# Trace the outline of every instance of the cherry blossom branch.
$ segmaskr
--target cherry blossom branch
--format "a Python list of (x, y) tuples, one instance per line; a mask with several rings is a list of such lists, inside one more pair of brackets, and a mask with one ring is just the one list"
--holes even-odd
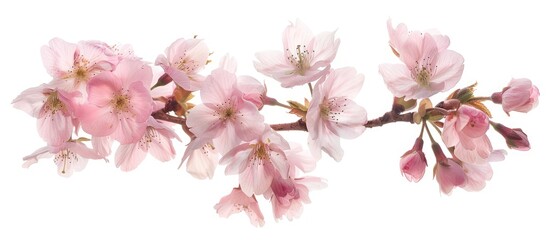
[(163, 110), (159, 110), (157, 111), (152, 113), (151, 115), (153, 118), (165, 121), (170, 122), (181, 125), (183, 130), (189, 137), (194, 138), (195, 136), (190, 130), (187, 125), (186, 123), (186, 119), (184, 118), (173, 116), (168, 114)]
[(286, 131), (295, 130), (308, 131), (306, 124), (306, 122), (301, 119), (298, 120), (298, 121), (290, 123), (274, 124), (272, 124), (270, 125), (273, 130), (278, 131)]
[(414, 124), (413, 114), (415, 113), (411, 112), (410, 112), (402, 114), (392, 111), (388, 112), (387, 112), (382, 116), (378, 118), (370, 120), (365, 124), (363, 125), (367, 128), (379, 127), (389, 123), (398, 122), (408, 122), (412, 124)]

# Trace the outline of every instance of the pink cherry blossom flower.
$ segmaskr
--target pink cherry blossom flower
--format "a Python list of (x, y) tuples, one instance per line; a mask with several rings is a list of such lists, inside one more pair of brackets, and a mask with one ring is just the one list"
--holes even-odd
[(111, 135), (116, 140), (123, 144), (133, 143), (140, 140), (144, 133), (147, 125), (147, 121), (152, 111), (153, 105), (149, 90), (144, 86), (150, 86), (152, 79), (152, 72), (150, 67), (139, 61), (129, 60), (122, 60), (114, 72), (104, 72), (91, 79), (87, 87), (88, 95), (88, 103), (81, 106), (78, 112), (78, 117), (81, 119), (82, 127), (85, 131), (93, 136), (102, 137)]
[(148, 152), (149, 153), (160, 161), (165, 162), (174, 158), (176, 153), (171, 140), (174, 138), (180, 140), (176, 133), (170, 128), (164, 124), (159, 122), (151, 116), (147, 121), (147, 127), (145, 132), (138, 142), (120, 145), (115, 154), (115, 164), (123, 171), (130, 171), (135, 169), (145, 158)]
[(305, 24), (298, 20), (294, 24), (290, 24), (285, 30), (283, 34), (283, 42), (284, 52), (272, 51), (257, 53), (256, 56), (258, 61), (254, 62), (256, 70), (281, 82), (282, 87), (292, 87), (298, 85), (302, 85), (316, 80), (327, 74), (330, 68), (331, 63), (335, 57), (340, 43), (339, 39), (335, 39), (335, 32), (324, 32), (315, 36)]
[(465, 173), (463, 169), (454, 159), (446, 157), (438, 143), (433, 143), (432, 148), (436, 158), (437, 163), (436, 164), (433, 172), (440, 187), (440, 191), (448, 195), (450, 195), (452, 191), (455, 187), (464, 187), (467, 183), (467, 179)]
[(79, 90), (83, 93), (87, 82), (94, 76), (104, 71), (109, 71), (113, 70), (119, 60), (116, 56), (110, 56), (105, 54), (104, 50), (86, 42), (81, 42), (77, 44), (69, 43), (59, 38), (55, 38), (49, 41), (49, 46), (43, 46), (41, 51), (43, 63), (49, 73), (55, 80), (51, 83), (67, 91)]
[(222, 155), (242, 141), (249, 141), (256, 138), (261, 135), (265, 127), (263, 122), (264, 118), (258, 111), (256, 105), (242, 99), (243, 93), (237, 87), (237, 82), (236, 75), (222, 69), (215, 69), (207, 79), (201, 91), (202, 104), (196, 106), (189, 110), (186, 122), (192, 133), (201, 139), (202, 145), (196, 145), (197, 149), (201, 147), (206, 143), (213, 140), (213, 144)]
[(268, 194), (270, 197), (275, 219), (281, 219), (284, 215), (289, 221), (297, 218), (301, 215), (303, 208), (303, 204), (307, 204), (311, 202), (309, 195), (309, 190), (314, 189), (322, 188), (326, 186), (326, 183), (322, 181), (322, 179), (316, 177), (292, 178), (284, 179), (280, 177), (275, 177), (272, 182), (271, 187), (272, 193)]
[(249, 196), (253, 194), (259, 195), (268, 190), (274, 177), (278, 174), (285, 179), (289, 177), (290, 166), (284, 151), (290, 148), (288, 143), (284, 140), (282, 136), (274, 131), (267, 125), (263, 134), (254, 141), (244, 143), (235, 147), (221, 158), (220, 164), (228, 164), (225, 170), (225, 174), (239, 174), (239, 181), (242, 191)]
[(539, 90), (536, 86), (532, 84), (531, 80), (524, 78), (518, 79), (512, 79), (508, 85), (508, 86), (504, 88), (502, 92), (497, 92), (492, 95), (492, 100), (496, 103), (502, 104), (503, 110), (508, 114), (512, 111), (527, 113), (538, 105), (538, 99), (540, 94)]
[(157, 58), (155, 64), (161, 66), (164, 70), (173, 80), (176, 84), (189, 91), (196, 91), (200, 89), (205, 78), (197, 73), (206, 65), (208, 56), (210, 54), (207, 46), (202, 39), (186, 39), (180, 38), (170, 45), (165, 52), (166, 56), (160, 54)]
[(365, 129), (364, 125), (367, 120), (366, 110), (352, 100), (361, 89), (364, 79), (363, 74), (357, 74), (355, 69), (350, 67), (332, 70), (326, 77), (326, 79), (317, 83), (313, 91), (313, 97), (306, 116), (306, 121), (309, 133), (309, 147), (314, 157), (319, 158), (321, 149), (327, 153), (335, 160), (340, 161), (343, 156), (343, 150), (340, 145), (339, 141), (339, 137), (350, 139), (358, 137)]
[(401, 158), (400, 163), (400, 167), (402, 175), (406, 177), (410, 181), (418, 182), (424, 175), (427, 164), (425, 155), (422, 150), (423, 142), (422, 138), (417, 138), (415, 143), (412, 149), (406, 152)]
[(514, 128), (512, 129), (505, 126), (503, 124), (497, 123), (492, 122), (492, 125), (496, 131), (502, 135), (504, 137), (509, 148), (512, 149), (523, 151), (528, 151), (530, 148), (530, 144), (527, 136), (526, 133), (524, 133), (522, 129), (518, 128)]
[(62, 90), (55, 89), (48, 85), (42, 84), (40, 86), (28, 89), (22, 92), (18, 97), (13, 100), (14, 107), (24, 111), (37, 119), (37, 127), (39, 135), (51, 146), (59, 146), (70, 139), (77, 120), (73, 118), (74, 114), (73, 102), (75, 98), (80, 96), (80, 92), (75, 92), (69, 93)]
[(74, 171), (80, 171), (84, 169), (89, 159), (101, 159), (102, 157), (98, 155), (95, 151), (87, 147), (81, 141), (70, 141), (56, 147), (48, 146), (40, 148), (30, 155), (23, 158), (24, 162), (23, 167), (27, 168), (33, 164), (37, 163), (38, 160), (42, 158), (48, 158), (54, 155), (54, 162), (58, 168), (58, 174), (65, 177), (71, 176)]
[(455, 147), (454, 154), (462, 161), (470, 163), (478, 163), (485, 162), (493, 151), (493, 149), (490, 141), (486, 134), (489, 127), (489, 123), (488, 116), (483, 112), (473, 107), (466, 105), (461, 105), (457, 111), (447, 116), (442, 133), (442, 138), (447, 147)]
[(230, 194), (222, 198), (214, 207), (219, 215), (222, 217), (228, 218), (230, 215), (244, 211), (248, 216), (252, 225), (259, 227), (264, 225), (264, 218), (261, 212), (257, 201), (255, 196), (249, 196), (244, 193), (240, 188), (234, 188)]
[(497, 161), (502, 161), (505, 157), (506, 152), (502, 150), (495, 150), (491, 155), (488, 161), (484, 163), (478, 164), (470, 164), (472, 163), (460, 162), (466, 176), (466, 184), (462, 188), (468, 191), (478, 191), (482, 190), (485, 186), (487, 181), (488, 181), (492, 178), (493, 172), (491, 167), (490, 162)]
[(456, 85), (461, 77), (464, 67), (463, 63), (464, 59), (459, 53), (446, 49), (449, 43), (448, 37), (426, 33), (412, 32), (407, 35), (404, 32), (407, 27), (399, 25), (396, 30), (393, 31), (389, 28), (391, 46), (398, 55), (404, 64), (380, 64), (379, 71), (392, 94), (397, 97), (405, 97), (405, 100), (427, 98), (439, 92), (447, 91)]

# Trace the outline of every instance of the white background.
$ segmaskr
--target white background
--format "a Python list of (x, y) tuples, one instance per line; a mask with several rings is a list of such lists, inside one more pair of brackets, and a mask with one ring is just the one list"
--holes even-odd
[[(548, 170), (545, 113), (547, 109), (548, 28), (549, 16), (544, 6), (525, 1), (468, 4), (460, 1), (357, 3), (345, 1), (298, 3), (294, 1), (249, 2), (227, 1), (219, 3), (203, 1), (177, 1), (173, 3), (157, 0), (144, 3), (109, 1), (5, 1), (0, 4), (1, 42), (0, 47), (3, 90), (1, 95), (2, 121), (0, 172), (0, 239), (196, 239), (217, 237), (251, 239), (291, 239), (302, 238), (345, 239), (483, 239), (546, 239), (549, 220)], [(386, 21), (390, 16), (394, 23), (406, 22), (410, 29), (420, 30), (434, 28), (451, 37), (451, 48), (465, 57), (465, 71), (458, 88), (479, 81), (478, 95), (488, 95), (504, 87), (512, 77), (528, 77), (536, 83), (542, 94), (539, 107), (529, 114), (512, 113), (511, 119), (503, 114), (499, 106), (489, 104), (495, 120), (511, 127), (522, 127), (532, 141), (532, 150), (528, 152), (511, 151), (506, 160), (494, 164), (494, 177), (483, 191), (470, 193), (457, 188), (450, 197), (441, 195), (429, 169), (419, 184), (409, 183), (401, 175), (398, 167), (399, 157), (411, 147), (419, 131), (418, 126), (401, 123), (368, 130), (359, 139), (344, 141), (345, 157), (339, 164), (326, 157), (319, 162), (317, 170), (310, 174), (328, 179), (328, 188), (311, 193), (312, 204), (306, 205), (302, 217), (291, 222), (286, 220), (274, 222), (269, 203), (259, 198), (267, 224), (262, 228), (253, 228), (243, 213), (226, 219), (217, 217), (213, 206), (237, 184), (237, 177), (223, 175), (223, 169), (219, 167), (213, 180), (200, 181), (192, 178), (183, 170), (176, 170), (183, 148), (183, 143), (177, 143), (178, 155), (174, 161), (162, 164), (149, 156), (136, 171), (125, 173), (102, 161), (91, 162), (85, 170), (68, 179), (57, 176), (53, 162), (44, 160), (28, 169), (21, 169), (21, 158), (43, 145), (35, 130), (35, 119), (11, 107), (11, 102), (20, 92), (50, 79), (41, 62), (40, 47), (56, 36), (71, 42), (90, 39), (133, 44), (136, 53), (151, 62), (176, 38), (198, 36), (204, 38), (214, 53), (211, 57), (215, 64), (226, 52), (234, 55), (240, 63), (238, 73), (252, 75), (267, 82), (272, 97), (300, 100), (308, 94), (299, 88), (283, 93), (278, 84), (254, 71), (252, 63), (256, 51), (281, 49), (281, 33), (290, 21), (300, 18), (315, 32), (336, 30), (341, 43), (334, 67), (353, 66), (365, 75), (366, 81), (357, 101), (366, 107), (370, 118), (378, 117), (390, 107), (391, 97), (377, 71), (380, 63), (397, 62), (387, 45)], [(271, 123), (294, 119), (281, 111), (266, 108), (266, 119)], [(505, 148), (503, 140), (493, 130), (490, 134), (495, 148)], [(286, 135), (305, 144), (305, 132)], [(432, 166), (433, 160), (427, 140), (425, 150)], [(439, 101), (442, 95), (432, 100)]]

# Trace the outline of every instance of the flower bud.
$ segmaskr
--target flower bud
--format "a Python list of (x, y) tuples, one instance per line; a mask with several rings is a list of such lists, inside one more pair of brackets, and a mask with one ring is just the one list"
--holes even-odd
[(417, 138), (414, 145), (412, 149), (406, 152), (401, 158), (400, 163), (400, 167), (402, 175), (406, 177), (410, 181), (418, 182), (424, 175), (427, 164), (425, 155), (422, 151), (423, 141), (421, 138)]
[(164, 86), (168, 84), (173, 81), (172, 76), (171, 78), (168, 74), (164, 73), (161, 77), (160, 76), (157, 82), (151, 89), (153, 89), (157, 87)]
[(538, 98), (540, 94), (538, 89), (530, 80), (525, 78), (519, 79), (512, 79), (507, 87), (504, 88), (501, 93), (495, 93), (491, 96), (495, 103), (501, 103), (504, 111), (508, 114), (512, 111), (521, 112), (525, 113), (537, 106), (538, 102)]
[(522, 151), (526, 151), (530, 149), (530, 144), (527, 135), (519, 128), (514, 128), (512, 129), (507, 127), (502, 124), (498, 123), (493, 123), (492, 125), (496, 131), (502, 135), (504, 137), (509, 148)]

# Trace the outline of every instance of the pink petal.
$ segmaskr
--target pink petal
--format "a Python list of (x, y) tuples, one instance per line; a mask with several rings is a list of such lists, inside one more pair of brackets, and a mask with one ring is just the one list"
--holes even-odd
[(249, 143), (244, 143), (234, 148), (225, 154), (219, 161), (220, 164), (228, 164), (225, 170), (226, 175), (234, 174), (238, 174), (244, 171), (248, 164), (250, 156), (252, 149)]
[(233, 124), (236, 131), (236, 135), (241, 139), (245, 141), (249, 141), (255, 139), (262, 134), (265, 128), (264, 119), (263, 115), (260, 114), (255, 105), (249, 102), (245, 101), (241, 101), (239, 105), (238, 111), (236, 119)]
[(42, 60), (45, 67), (49, 74), (55, 78), (60, 78), (65, 76), (66, 71), (71, 69), (74, 64), (74, 58), (77, 47), (77, 44), (70, 43), (58, 38), (54, 38), (49, 41), (49, 46), (43, 46), (41, 50), (42, 56)]
[(130, 85), (135, 82), (142, 82), (144, 86), (151, 86), (152, 78), (152, 71), (151, 67), (142, 62), (138, 60), (124, 59), (119, 63), (113, 73), (117, 78), (121, 80), (122, 86), (126, 87)]
[(291, 24), (287, 26), (283, 33), (283, 41), (284, 51), (289, 50), (289, 52), (295, 56), (297, 55), (296, 47), (299, 45), (301, 46), (308, 45), (314, 37), (312, 32), (301, 20), (296, 20), (295, 25)]
[(228, 54), (224, 56), (223, 56), (220, 61), (219, 68), (223, 69), (231, 73), (236, 73), (237, 68), (237, 64), (236, 59), (232, 56)]
[(116, 76), (109, 72), (104, 72), (89, 80), (87, 87), (88, 99), (88, 103), (92, 104), (98, 107), (105, 107), (109, 105), (114, 96), (122, 87), (120, 80), (117, 79)]
[(430, 82), (438, 83), (439, 82), (444, 82), (444, 87), (442, 91), (446, 91), (454, 87), (460, 79), (462, 75), (464, 68), (464, 60), (463, 56), (456, 52), (451, 50), (444, 50), (446, 51), (439, 52), (436, 64), (437, 69)]
[(350, 139), (355, 138), (359, 136), (365, 131), (365, 127), (363, 126), (367, 121), (367, 114), (365, 109), (361, 106), (351, 100), (343, 101), (343, 99), (338, 99), (339, 104), (340, 108), (336, 110), (337, 115), (332, 118), (330, 117), (326, 119), (326, 126), (334, 133), (338, 136), (343, 138)]
[(112, 137), (116, 140), (120, 142), (121, 144), (125, 144), (134, 143), (140, 140), (144, 134), (146, 129), (146, 122), (139, 123), (134, 119), (127, 117), (118, 117), (119, 125), (113, 133)]
[(219, 155), (212, 149), (211, 145), (208, 144), (199, 149), (194, 150), (189, 159), (187, 163), (186, 168), (187, 172), (196, 178), (201, 179), (209, 178), (210, 180), (213, 176), (218, 162)]
[(273, 144), (270, 144), (270, 152), (269, 154), (271, 162), (274, 166), (274, 170), (278, 172), (283, 179), (287, 179), (289, 176), (290, 169), (290, 165), (288, 160), (284, 151)]
[(38, 117), (46, 99), (45, 91), (50, 91), (47, 84), (41, 84), (40, 86), (31, 88), (25, 90), (16, 97), (12, 102), (13, 106), (18, 109), (19, 109), (36, 118)]
[(213, 138), (218, 136), (222, 128), (222, 119), (215, 115), (215, 111), (205, 105), (200, 104), (194, 107), (188, 112), (186, 124), (191, 129), (189, 130), (199, 137), (209, 137)]
[(287, 62), (285, 56), (282, 52), (276, 51), (264, 51), (266, 52), (261, 52), (254, 54), (259, 61), (254, 61), (254, 66), (257, 71), (274, 78), (277, 79), (283, 76), (288, 75), (293, 72), (295, 67)]
[(237, 79), (235, 74), (229, 72), (222, 69), (215, 69), (212, 73), (204, 82), (204, 86), (201, 90), (201, 98), (203, 103), (212, 103), (216, 104), (221, 103), (227, 100), (232, 98), (233, 93), (236, 88)]
[(354, 98), (360, 91), (362, 87), (364, 81), (364, 77), (362, 74), (358, 74), (354, 68), (350, 67), (346, 67), (333, 70), (329, 73), (324, 82), (323, 90), (325, 95), (332, 97), (339, 97)]
[(152, 99), (150, 95), (150, 91), (140, 82), (135, 82), (130, 85), (129, 90), (131, 105), (133, 112), (132, 112), (134, 120), (141, 123), (145, 122), (150, 116), (152, 112), (153, 108), (153, 104)]
[(71, 138), (74, 127), (72, 123), (72, 119), (70, 116), (66, 116), (62, 111), (57, 111), (54, 113), (44, 113), (47, 115), (42, 117), (37, 120), (37, 127), (39, 135), (50, 145), (54, 146), (58, 146), (69, 140)]
[(139, 143), (133, 143), (131, 144), (124, 144), (119, 146), (115, 154), (115, 161), (116, 167), (120, 168), (123, 171), (130, 171), (135, 169), (146, 157), (146, 153), (143, 149), (139, 148)]
[(112, 142), (113, 142), (111, 137), (107, 136), (105, 137), (92, 137), (91, 140), (92, 146), (93, 148), (100, 156), (105, 157), (109, 156), (111, 153)]
[(312, 46), (306, 46), (312, 50), (308, 51), (314, 50), (314, 61), (310, 64), (316, 67), (315, 62), (324, 62), (323, 67), (328, 66), (334, 59), (337, 53), (338, 48), (340, 43), (340, 39), (335, 39), (335, 31), (333, 32), (324, 32), (317, 35), (311, 43)]
[(407, 99), (414, 97), (412, 94), (418, 87), (417, 83), (411, 78), (411, 74), (409, 70), (405, 65), (401, 64), (381, 64), (379, 67), (379, 72), (382, 76), (384, 80), (387, 87), (392, 94), (397, 97), (402, 97), (406, 95)]
[(83, 105), (78, 109), (77, 114), (81, 121), (82, 129), (86, 132), (95, 137), (103, 137), (111, 134), (117, 129), (119, 124), (118, 117), (115, 113), (112, 112), (110, 108), (99, 108), (89, 104), (85, 104), (87, 105)]

